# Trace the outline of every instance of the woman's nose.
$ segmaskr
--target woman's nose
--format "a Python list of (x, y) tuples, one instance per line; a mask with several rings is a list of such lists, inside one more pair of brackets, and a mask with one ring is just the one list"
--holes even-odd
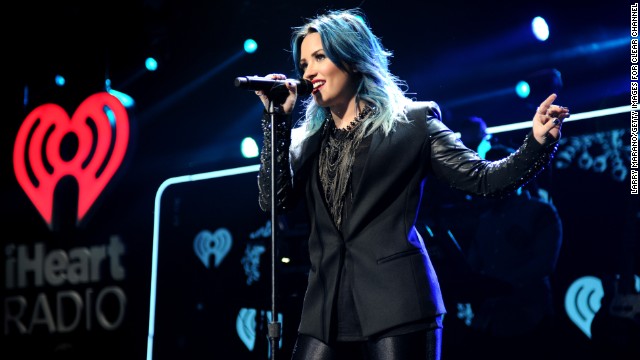
[(303, 74), (303, 78), (310, 81), (314, 78), (316, 74), (315, 73), (311, 67), (307, 67), (304, 72)]

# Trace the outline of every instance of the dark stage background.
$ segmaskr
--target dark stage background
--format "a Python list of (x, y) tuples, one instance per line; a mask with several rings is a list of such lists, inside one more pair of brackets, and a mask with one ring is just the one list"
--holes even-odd
[[(443, 110), (443, 121), (457, 132), (465, 116), (478, 115), (491, 127), (530, 120), (538, 103), (551, 91), (558, 92), (558, 104), (569, 106), (573, 115), (630, 105), (631, 2), (599, 2), (588, 4), (547, 0), (510, 3), (397, 1), (216, 1), (119, 0), (81, 3), (24, 1), (14, 4), (2, 25), (5, 66), (8, 71), (0, 133), (0, 221), (4, 254), (1, 268), (3, 309), (0, 357), (8, 360), (24, 358), (73, 359), (100, 358), (123, 359), (268, 359), (269, 350), (265, 330), (271, 308), (269, 217), (258, 209), (255, 158), (245, 159), (240, 152), (240, 141), (250, 135), (261, 147), (261, 105), (252, 93), (233, 87), (235, 77), (280, 72), (293, 76), (289, 50), (290, 29), (325, 9), (360, 7), (385, 46), (392, 51), (391, 70), (406, 82), (417, 100), (436, 100)], [(630, 115), (628, 110), (603, 117), (578, 116), (563, 126), (563, 141), (553, 164), (538, 181), (556, 206), (563, 225), (563, 242), (552, 281), (557, 322), (554, 333), (558, 359), (624, 358), (622, 351), (639, 350), (638, 260), (639, 196), (630, 194)], [(127, 109), (130, 133), (125, 158), (81, 223), (74, 223), (79, 185), (65, 179), (53, 193), (54, 227), (48, 226), (15, 176), (13, 152), (20, 127), (31, 111), (47, 102), (60, 105), (70, 116), (87, 97), (107, 89), (107, 85), (132, 97), (136, 105)], [(282, 315), (283, 333), (280, 358), (290, 357), (306, 280), (305, 219), (300, 210), (279, 220), (278, 255), (291, 261), (277, 264), (278, 284), (277, 311)], [(457, 309), (459, 276), (449, 265), (460, 260), (456, 255), (433, 254), (449, 304), (442, 360), (461, 359), (468, 329)], [(455, 207), (441, 213), (448, 229), (465, 251), (473, 229), (472, 207)], [(544, 43), (533, 39), (529, 27), (534, 16), (543, 16), (550, 25), (550, 38)], [(515, 148), (521, 143), (527, 130), (494, 133), (493, 140)], [(513, 89), (520, 79), (538, 80), (529, 101), (518, 98)], [(425, 193), (424, 206), (447, 206), (437, 194)], [(622, 311), (611, 311), (599, 301), (624, 298)], [(243, 53), (243, 42), (250, 37), (259, 44), (256, 53)], [(155, 56), (159, 68), (153, 72), (144, 70), (144, 59)], [(603, 319), (592, 335), (589, 325), (596, 314)], [(548, 74), (561, 73), (561, 84), (550, 85)], [(66, 86), (55, 86), (55, 74), (65, 75)], [(243, 168), (238, 174), (224, 174), (221, 170)], [(72, 147), (77, 138), (61, 142)]]

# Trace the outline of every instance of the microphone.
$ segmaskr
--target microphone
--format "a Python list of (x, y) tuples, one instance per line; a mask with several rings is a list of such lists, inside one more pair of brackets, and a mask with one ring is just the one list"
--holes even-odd
[(261, 90), (267, 92), (289, 92), (285, 85), (287, 82), (291, 82), (296, 85), (298, 95), (303, 96), (310, 95), (313, 89), (313, 85), (310, 81), (303, 79), (291, 79), (277, 80), (263, 77), (253, 76), (245, 76), (241, 77), (237, 77), (234, 82), (234, 85), (239, 88), (256, 91), (257, 90)]

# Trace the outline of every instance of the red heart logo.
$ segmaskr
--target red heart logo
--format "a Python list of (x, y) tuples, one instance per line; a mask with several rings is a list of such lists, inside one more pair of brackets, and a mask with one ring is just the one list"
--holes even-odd
[[(45, 104), (37, 107), (27, 115), (18, 132), (14, 147), (13, 159), (15, 175), (19, 183), (48, 225), (52, 229), (53, 202), (55, 187), (63, 176), (73, 176), (78, 184), (77, 223), (80, 223), (113, 176), (123, 161), (129, 141), (129, 122), (126, 110), (118, 99), (106, 92), (102, 92), (90, 96), (81, 103), (71, 119), (61, 106), (54, 104)], [(74, 135), (77, 139), (77, 150), (70, 160), (61, 156), (61, 143), (68, 135)]]

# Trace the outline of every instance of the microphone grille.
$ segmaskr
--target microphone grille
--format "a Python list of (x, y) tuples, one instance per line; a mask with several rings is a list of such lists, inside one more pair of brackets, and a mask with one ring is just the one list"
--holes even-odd
[(247, 83), (248, 81), (246, 77), (236, 77), (234, 81), (235, 88), (236, 87), (241, 87)]

